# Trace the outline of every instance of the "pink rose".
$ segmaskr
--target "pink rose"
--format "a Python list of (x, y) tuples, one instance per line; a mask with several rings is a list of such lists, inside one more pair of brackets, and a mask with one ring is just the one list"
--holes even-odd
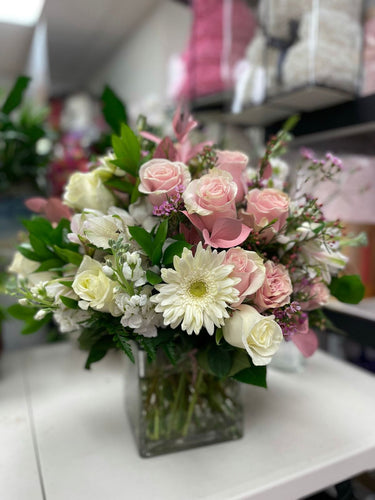
[(207, 174), (198, 179), (191, 181), (182, 196), (184, 200), (186, 208), (188, 214), (198, 214), (207, 230), (211, 232), (215, 222), (220, 218), (237, 218), (235, 200), (237, 192), (237, 186), (229, 173), (214, 168)]
[(254, 302), (262, 311), (269, 308), (275, 308), (280, 307), (290, 302), (290, 296), (293, 290), (291, 281), (287, 270), (284, 265), (275, 263), (271, 261), (266, 261), (265, 266), (265, 271), (266, 273), (263, 285), (258, 289), (254, 298)]
[(318, 308), (324, 305), (329, 301), (330, 293), (328, 287), (321, 281), (316, 281), (303, 286), (297, 286), (296, 290), (300, 293), (303, 300), (300, 300), (299, 303), (303, 311), (310, 311)]
[(231, 306), (239, 306), (247, 296), (256, 292), (263, 284), (265, 277), (265, 267), (262, 258), (255, 252), (245, 250), (239, 247), (232, 248), (227, 251), (224, 263), (227, 264), (232, 264), (234, 268), (230, 276), (242, 279), (235, 287), (239, 290), (239, 300)]
[(151, 203), (158, 206), (167, 200), (167, 196), (171, 196), (175, 193), (177, 188), (180, 186), (186, 187), (190, 181), (191, 177), (188, 167), (184, 164), (180, 162), (172, 162), (168, 160), (158, 158), (160, 159), (153, 159), (141, 166), (139, 174), (140, 180), (139, 190), (140, 192), (148, 195), (148, 198)]
[(258, 232), (272, 221), (277, 219), (271, 227), (262, 232), (263, 237), (269, 241), (275, 233), (279, 232), (285, 224), (289, 211), (289, 199), (288, 195), (281, 191), (271, 188), (264, 189), (254, 189), (250, 190), (246, 197), (247, 203), (247, 209), (242, 211), (241, 216), (244, 223)]
[(235, 201), (236, 203), (241, 202), (244, 198), (248, 190), (247, 188), (246, 175), (246, 168), (249, 160), (247, 156), (241, 152), (233, 151), (224, 151), (216, 150), (217, 160), (216, 167), (221, 170), (231, 173), (233, 179), (236, 184), (238, 189)]

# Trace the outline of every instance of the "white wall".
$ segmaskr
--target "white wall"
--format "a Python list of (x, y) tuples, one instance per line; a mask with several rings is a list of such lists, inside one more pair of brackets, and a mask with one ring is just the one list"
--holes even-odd
[(141, 25), (136, 27), (105, 67), (100, 70), (91, 81), (90, 89), (97, 94), (102, 90), (105, 83), (109, 84), (128, 104), (143, 100), (149, 95), (157, 96), (162, 101), (166, 99), (168, 61), (171, 55), (182, 52), (186, 47), (190, 31), (191, 15), (190, 8), (177, 2), (167, 1), (151, 12)]

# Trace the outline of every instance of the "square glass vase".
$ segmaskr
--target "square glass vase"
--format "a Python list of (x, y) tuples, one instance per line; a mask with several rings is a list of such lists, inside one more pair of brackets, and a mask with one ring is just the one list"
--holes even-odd
[(147, 361), (147, 354), (138, 348), (135, 354), (136, 366), (129, 363), (126, 376), (126, 406), (129, 419), (141, 457), (150, 457), (240, 438), (243, 434), (243, 409), (241, 399), (241, 384), (233, 379), (220, 379), (200, 369), (193, 352), (183, 354), (177, 365), (172, 364), (162, 351), (157, 354), (156, 359), (151, 362)]

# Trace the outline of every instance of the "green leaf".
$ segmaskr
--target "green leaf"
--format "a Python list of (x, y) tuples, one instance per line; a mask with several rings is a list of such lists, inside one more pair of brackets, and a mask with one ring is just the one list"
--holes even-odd
[(62, 267), (65, 263), (60, 259), (56, 258), (52, 258), (44, 261), (41, 264), (36, 270), (35, 272), (41, 272), (46, 271), (52, 269), (58, 269)]
[(232, 357), (230, 351), (214, 346), (209, 349), (207, 353), (207, 357), (208, 365), (213, 374), (220, 378), (226, 377), (229, 373), (231, 369), (232, 365)]
[(56, 246), (53, 247), (55, 252), (60, 258), (66, 262), (71, 263), (77, 266), (79, 266), (80, 265), (83, 258), (83, 255), (65, 248), (60, 248)]
[(33, 318), (36, 313), (38, 309), (34, 307), (30, 307), (22, 306), (19, 304), (14, 304), (7, 309), (7, 310), (10, 315), (15, 318), (21, 320), (27, 321), (33, 319)]
[(121, 124), (127, 123), (127, 115), (125, 105), (110, 87), (106, 85), (102, 94), (101, 99), (103, 106), (103, 114), (105, 119), (107, 123), (112, 129), (116, 134), (120, 134), (121, 128)]
[(146, 230), (138, 226), (129, 226), (128, 229), (133, 239), (137, 242), (150, 258), (152, 257), (154, 246), (153, 238), (151, 236)]
[(30, 77), (20, 76), (16, 81), (1, 109), (2, 113), (9, 115), (13, 110), (17, 108), (22, 101), (24, 92), (28, 86), (31, 79)]
[(23, 243), (17, 247), (18, 251), (25, 257), (30, 260), (39, 262), (43, 261), (43, 258), (41, 257), (33, 251), (31, 245), (27, 243)]
[(42, 239), (41, 239), (35, 234), (30, 234), (29, 236), (29, 240), (32, 247), (36, 253), (37, 254), (42, 258), (40, 259), (50, 259), (54, 257), (53, 253), (49, 250), (45, 244)]
[(111, 179), (105, 182), (105, 186), (111, 187), (119, 191), (128, 193), (132, 193), (133, 189), (134, 189), (134, 185), (127, 181), (119, 179)]
[(182, 257), (181, 256), (184, 248), (189, 248), (189, 249), (193, 246), (185, 241), (176, 241), (167, 247), (164, 252), (163, 259), (162, 261), (164, 266), (169, 266), (173, 264), (173, 260), (174, 256)]
[(331, 294), (335, 297), (342, 302), (352, 304), (358, 304), (362, 300), (364, 296), (365, 288), (359, 276), (357, 275), (346, 275), (339, 278), (333, 277), (331, 282), (329, 286)]
[(154, 249), (153, 251), (151, 260), (153, 265), (159, 264), (162, 256), (162, 248), (167, 236), (168, 228), (168, 220), (163, 220), (165, 221), (161, 222), (157, 229), (154, 241)]
[(29, 233), (34, 235), (41, 240), (46, 243), (52, 243), (52, 238), (53, 228), (50, 222), (46, 219), (38, 216), (34, 216), (34, 217), (28, 220), (23, 220), (22, 222), (23, 224), (29, 232)]
[(267, 388), (266, 375), (267, 371), (266, 366), (254, 366), (241, 370), (231, 377), (239, 381), (244, 383), (261, 387)]
[(215, 333), (215, 337), (216, 345), (219, 345), (221, 341), (221, 340), (223, 337), (223, 333), (221, 328), (217, 328)]
[(147, 280), (151, 285), (155, 285), (160, 283), (163, 281), (161, 277), (161, 276), (156, 273), (152, 272), (154, 271), (147, 270), (146, 272), (146, 276)]
[(112, 137), (112, 144), (116, 159), (112, 161), (115, 165), (129, 173), (135, 177), (138, 175), (138, 168), (140, 160), (140, 148), (138, 140), (134, 133), (126, 124), (122, 124), (121, 129), (121, 137), (114, 135)]
[(44, 319), (38, 320), (33, 319), (29, 321), (28, 320), (25, 326), (21, 331), (21, 334), (26, 335), (33, 333), (37, 331), (43, 326), (52, 320), (52, 314), (50, 313), (43, 318)]
[(71, 309), (79, 309), (78, 302), (78, 301), (65, 296), (60, 295), (60, 298), (63, 304), (67, 307)]
[(176, 365), (177, 361), (177, 359), (175, 350), (175, 346), (173, 342), (169, 342), (167, 343), (162, 345), (162, 347), (169, 360), (172, 364), (172, 365)]
[(293, 115), (287, 119), (287, 121), (283, 124), (282, 129), (283, 131), (288, 132), (295, 128), (300, 119), (300, 115), (296, 114), (297, 115)]
[(127, 338), (123, 335), (117, 332), (114, 336), (114, 339), (116, 343), (125, 353), (132, 362), (133, 363), (135, 363), (135, 361), (131, 346)]
[(139, 335), (138, 340), (141, 346), (147, 354), (148, 360), (152, 361), (156, 359), (156, 348), (154, 344), (154, 340), (152, 338), (140, 337)]
[(233, 358), (233, 363), (229, 376), (232, 376), (239, 372), (252, 366), (252, 363), (250, 358), (246, 350), (238, 348), (234, 353)]
[(132, 204), (136, 202), (139, 197), (140, 197), (141, 193), (140, 193), (138, 188), (140, 183), (140, 179), (138, 177), (135, 185), (131, 194), (130, 203)]
[(110, 349), (114, 347), (113, 341), (111, 337), (106, 336), (101, 338), (96, 342), (94, 344), (90, 349), (88, 357), (85, 364), (85, 369), (90, 369), (92, 363), (96, 362), (102, 359), (107, 353)]
[(69, 288), (72, 288), (73, 281), (71, 280), (67, 280), (62, 279), (58, 281), (60, 282), (59, 283)]

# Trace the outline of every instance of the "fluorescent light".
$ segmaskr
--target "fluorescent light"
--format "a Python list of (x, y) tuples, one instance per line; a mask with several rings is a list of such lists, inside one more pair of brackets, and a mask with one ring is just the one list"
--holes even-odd
[(7, 23), (29, 26), (35, 25), (40, 16), (45, 0), (0, 0), (0, 22)]

